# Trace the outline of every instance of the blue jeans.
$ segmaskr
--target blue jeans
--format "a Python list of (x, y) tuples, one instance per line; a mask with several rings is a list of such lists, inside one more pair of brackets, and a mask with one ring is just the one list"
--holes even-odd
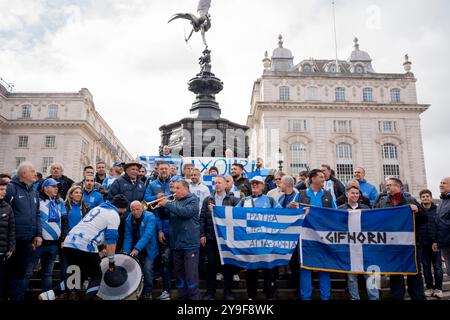
[(163, 284), (163, 291), (171, 292), (171, 271), (170, 266), (171, 268), (172, 253), (169, 246), (169, 241), (167, 236), (166, 239), (166, 244), (160, 244), (161, 263), (161, 267)]
[[(427, 289), (433, 289), (442, 290), (443, 278), (443, 274), (441, 256), (441, 251), (435, 252), (432, 250), (431, 246), (422, 248), (422, 255), (421, 259), (426, 286)], [(433, 275), (431, 271), (431, 266), (433, 266), (434, 274), (434, 283), (433, 280)]]
[(154, 261), (147, 256), (139, 256), (138, 259), (143, 269), (144, 279), (144, 283), (143, 294), (146, 295), (150, 295), (152, 294), (153, 286), (153, 271)]
[(40, 259), (41, 265), (42, 283), (41, 288), (44, 292), (52, 289), (52, 280), (54, 265), (58, 252), (58, 242), (45, 243), (45, 242), (33, 252), (32, 261), (29, 263), (26, 275), (27, 283), (33, 274), (33, 272)]
[[(347, 283), (350, 295), (352, 300), (360, 300), (358, 282), (358, 275), (356, 274), (348, 274), (348, 279)], [(369, 298), (369, 300), (379, 300), (379, 292), (377, 288), (368, 289), (366, 281), (366, 286), (367, 294)], [(367, 280), (368, 276), (370, 275), (364, 275), (367, 282)]]
[(32, 246), (32, 240), (26, 241), (22, 240), (18, 240), (16, 243), (16, 250), (12, 256), (9, 261), (10, 281), (9, 285), (10, 289), (10, 296), (11, 300), (15, 301), (19, 301), (24, 300), (26, 291), (28, 288), (28, 281), (26, 281), (26, 275), (28, 267), (32, 258), (33, 253)]
[[(303, 300), (311, 300), (313, 288), (312, 285), (312, 271), (306, 269), (300, 268), (300, 298)], [(321, 300), (329, 300), (331, 295), (331, 289), (330, 272), (319, 272), (319, 283)]]

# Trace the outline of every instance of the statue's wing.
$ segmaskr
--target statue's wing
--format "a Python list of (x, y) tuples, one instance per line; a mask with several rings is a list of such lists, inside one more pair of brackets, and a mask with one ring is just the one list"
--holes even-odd
[(200, 0), (198, 6), (198, 12), (200, 17), (205, 15), (209, 13), (208, 12), (210, 8), (211, 4), (211, 0)]
[(167, 22), (169, 23), (174, 20), (177, 19), (185, 19), (189, 20), (195, 24), (199, 23), (198, 22), (198, 18), (194, 15), (189, 13), (178, 13), (171, 17), (171, 19)]

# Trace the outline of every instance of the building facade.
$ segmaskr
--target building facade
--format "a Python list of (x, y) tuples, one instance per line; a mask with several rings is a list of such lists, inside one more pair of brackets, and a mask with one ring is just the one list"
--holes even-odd
[(12, 92), (0, 83), (0, 173), (12, 173), (22, 161), (28, 161), (34, 164), (35, 168), (45, 176), (48, 172), (49, 167), (53, 162), (61, 163), (64, 168), (64, 174), (75, 180), (81, 179), (83, 167), (87, 165), (93, 165), (100, 160), (104, 161), (109, 165), (115, 161), (129, 161), (131, 156), (105, 121), (96, 110), (92, 95), (88, 89), (82, 89), (78, 92), (64, 93), (48, 93)]
[[(382, 189), (386, 177), (393, 176), (399, 177), (405, 184), (405, 188), (415, 194), (427, 186), (420, 123), (420, 114), (428, 109), (429, 105), (418, 103), (416, 92), (416, 79), (411, 70), (411, 62), (406, 54), (403, 66), (406, 73), (376, 73), (372, 65), (372, 61), (368, 53), (359, 49), (358, 39), (354, 39), (354, 49), (347, 61), (306, 59), (296, 65), (291, 51), (283, 47), (282, 36), (270, 59), (267, 53), (263, 61), (264, 69), (263, 75), (254, 84), (252, 93), (250, 114), (246, 123), (252, 130), (250, 137), (250, 157), (264, 157), (267, 167), (278, 167), (281, 159), (283, 166), (283, 170), (295, 176), (300, 170), (316, 168), (325, 162), (332, 167), (341, 181), (346, 182), (352, 178), (355, 167), (360, 166), (366, 169), (366, 179)], [(280, 149), (281, 153), (275, 152)]]

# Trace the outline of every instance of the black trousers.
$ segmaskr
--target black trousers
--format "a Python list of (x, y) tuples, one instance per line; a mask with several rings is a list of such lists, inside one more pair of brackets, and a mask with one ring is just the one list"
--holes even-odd
[(10, 298), (14, 301), (19, 301), (24, 300), (27, 287), (28, 281), (26, 281), (26, 275), (28, 266), (32, 261), (33, 254), (32, 243), (32, 239), (28, 240), (16, 240), (16, 250), (8, 261), (9, 275), (10, 276), (9, 281)]
[[(98, 291), (102, 276), (100, 265), (100, 257), (98, 253), (92, 253), (70, 248), (63, 248), (63, 252), (67, 260), (68, 266), (78, 266), (80, 271), (80, 276), (81, 286), (85, 280), (89, 280), (89, 284), (86, 292), (85, 299), (89, 300), (95, 297)], [(67, 275), (67, 279), (61, 283), (58, 287), (54, 288), (55, 295), (58, 296), (69, 291), (82, 289), (80, 288), (72, 288), (73, 284), (72, 274), (68, 273)]]
[(220, 256), (217, 241), (212, 239), (210, 240), (208, 239), (206, 243), (206, 253), (208, 261), (207, 276), (207, 293), (213, 295), (215, 294), (217, 285), (216, 279), (216, 275), (219, 270), (222, 271), (224, 278), (224, 295), (226, 296), (232, 294), (233, 276), (236, 272), (236, 268), (231, 265), (226, 264), (222, 266), (220, 260)]
[(291, 273), (291, 287), (295, 289), (296, 294), (297, 298), (299, 295), (299, 291), (300, 273), (299, 249), (299, 247), (298, 243), (289, 262), (289, 266)]
[(264, 275), (264, 293), (267, 299), (274, 299), (276, 292), (277, 288), (278, 268), (276, 267), (272, 269), (265, 269), (246, 270), (246, 276), (247, 292), (248, 298), (256, 299), (257, 293), (257, 286), (258, 274), (260, 270), (262, 270)]
[(5, 259), (6, 255), (0, 255), (0, 301), (6, 300), (7, 298), (8, 278), (8, 271), (7, 262)]

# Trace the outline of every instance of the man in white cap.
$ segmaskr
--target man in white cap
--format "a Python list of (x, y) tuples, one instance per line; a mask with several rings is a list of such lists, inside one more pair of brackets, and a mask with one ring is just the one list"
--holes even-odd
[[(238, 203), (237, 207), (271, 208), (281, 208), (280, 204), (272, 198), (263, 194), (265, 184), (264, 179), (260, 176), (254, 176), (250, 181), (252, 195), (244, 198)], [(278, 268), (270, 269), (262, 269), (264, 273), (264, 291), (265, 295), (268, 300), (274, 299), (276, 292), (276, 284), (278, 272)], [(248, 299), (252, 300), (256, 299), (257, 291), (258, 268), (253, 270), (247, 270), (246, 273), (247, 291)]]

